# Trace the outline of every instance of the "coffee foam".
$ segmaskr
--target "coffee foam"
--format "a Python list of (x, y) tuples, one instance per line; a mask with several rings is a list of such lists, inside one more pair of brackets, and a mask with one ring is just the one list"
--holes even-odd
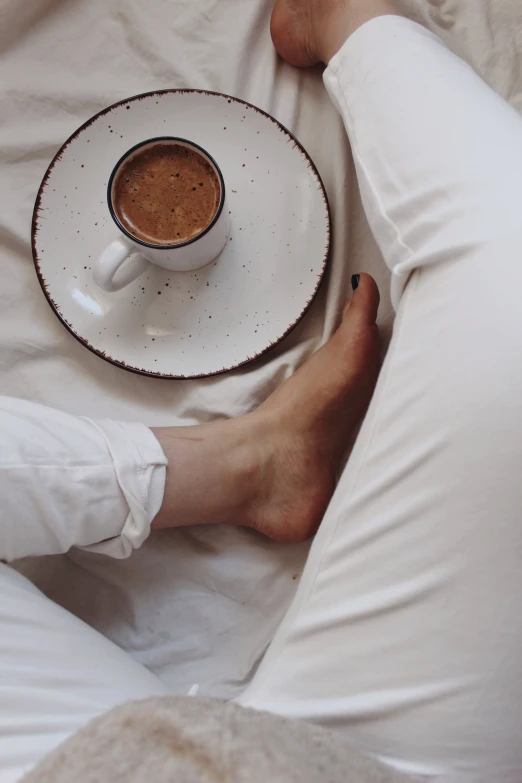
[(212, 165), (201, 155), (193, 149), (174, 142), (159, 142), (154, 145), (137, 152), (122, 164), (115, 178), (112, 189), (112, 201), (117, 217), (129, 233), (139, 239), (150, 244), (171, 245), (189, 241), (204, 231), (215, 217), (221, 199), (221, 189), (218, 177)]

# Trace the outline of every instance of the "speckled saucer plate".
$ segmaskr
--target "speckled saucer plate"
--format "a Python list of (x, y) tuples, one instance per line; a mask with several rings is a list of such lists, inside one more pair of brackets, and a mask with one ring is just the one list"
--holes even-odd
[[(304, 315), (317, 291), (325, 270), (330, 244), (330, 219), (326, 194), (316, 167), (298, 141), (278, 121), (259, 109), (231, 96), (192, 90), (170, 90), (136, 96), (105, 109), (79, 128), (65, 143), (49, 167), (39, 189), (33, 216), (32, 233), (34, 263), (43, 291), (59, 319), (82, 344), (107, 361), (131, 371), (162, 378), (190, 378), (207, 376), (230, 370), (256, 358), (282, 340)], [(177, 136), (196, 142), (213, 156), (223, 172), (232, 227), (227, 246), (215, 262), (194, 272), (174, 273), (153, 266), (127, 288), (109, 295), (94, 284), (92, 269), (102, 250), (119, 234), (107, 207), (106, 188), (113, 167), (124, 152), (142, 140), (163, 135)]]

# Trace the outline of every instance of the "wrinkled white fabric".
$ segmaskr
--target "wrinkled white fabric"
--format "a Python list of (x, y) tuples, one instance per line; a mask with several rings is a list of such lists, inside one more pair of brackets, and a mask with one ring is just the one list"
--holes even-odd
[(399, 306), (391, 344), (364, 425), (312, 547), (296, 596), (250, 686), (238, 701), (242, 704), (331, 726), (347, 733), (360, 747), (403, 771), (479, 783), (519, 783), (522, 778), (522, 749), (519, 736), (522, 723), (522, 527), (520, 523), (522, 444), (522, 316), (519, 301), (522, 288), (522, 118), (432, 34), (409, 20), (390, 16), (372, 20), (349, 39), (325, 72), (325, 85), (342, 114), (352, 146), (367, 217), (392, 275), (392, 296)]
[[(55, 0), (0, 0), (0, 205), (0, 391), (14, 397), (23, 397), (81, 416), (146, 422), (149, 426), (198, 423), (238, 415), (255, 407), (333, 333), (350, 288), (350, 274), (364, 270), (374, 275), (381, 289), (380, 325), (387, 336), (392, 322), (388, 274), (363, 214), (353, 164), (342, 121), (323, 88), (320, 70), (300, 71), (281, 62), (274, 53), (268, 29), (272, 0)], [(140, 92), (173, 87), (201, 88), (230, 93), (266, 109), (296, 134), (314, 160), (325, 183), (332, 211), (333, 248), (327, 277), (309, 313), (289, 337), (260, 361), (224, 376), (196, 381), (165, 382), (126, 373), (86, 351), (58, 322), (42, 294), (35, 275), (30, 253), (30, 220), (38, 186), (48, 164), (65, 139), (89, 117), (112, 102)], [(265, 540), (246, 530), (204, 527), (188, 531), (178, 530), (151, 536), (132, 558), (116, 562), (75, 550), (69, 555), (22, 566), (49, 595), (101, 631), (158, 674), (176, 693), (186, 693), (195, 682), (206, 696), (229, 697), (239, 693), (251, 676), (295, 592), (308, 546), (285, 547)], [(410, 0), (403, 4), (465, 58), (513, 105), (522, 110), (522, 4), (509, 0)], [(133, 622), (121, 623), (122, 610)], [(68, 589), (73, 577), (77, 590)]]
[(0, 397), (0, 489), (2, 522), (0, 526), (0, 559), (10, 562), (31, 555), (53, 555), (68, 552), (73, 546), (118, 558), (128, 557), (149, 535), (151, 522), (161, 507), (165, 482), (167, 461), (161, 447), (149, 428), (141, 424), (77, 418), (69, 414), (22, 400)]
[[(167, 461), (156, 438), (145, 425), (104, 420), (91, 421), (23, 400), (0, 397), (0, 562), (30, 555), (48, 555), (67, 552), (73, 546), (118, 558), (126, 557), (148, 537), (151, 522), (162, 503)], [(96, 715), (126, 700), (168, 693), (160, 680), (107, 639), (51, 601), (14, 569), (0, 563), (0, 782), (16, 781), (50, 750)], [(72, 579), (66, 587), (75, 596), (82, 583)]]
[[(330, 335), (338, 320), (352, 273), (365, 270), (377, 277), (383, 298), (379, 320), (386, 334), (392, 321), (388, 274), (362, 212), (353, 165), (342, 122), (322, 87), (319, 71), (296, 71), (275, 58), (267, 30), (272, 0), (170, 0), (92, 0), (88, 3), (63, 0), (0, 0), (0, 48), (2, 119), (0, 126), (0, 376), (2, 393), (31, 399), (78, 415), (142, 421), (150, 425), (189, 424), (237, 414), (252, 409)], [(198, 87), (229, 92), (269, 110), (295, 133), (313, 157), (326, 184), (333, 215), (334, 247), (328, 276), (310, 312), (294, 332), (264, 360), (225, 376), (192, 382), (165, 382), (128, 374), (87, 352), (58, 323), (41, 294), (31, 261), (29, 230), (33, 202), (44, 170), (64, 139), (92, 114), (112, 102), (141, 91), (170, 87)], [(45, 592), (97, 628), (157, 674), (175, 692), (186, 693), (196, 682), (202, 695), (233, 696), (249, 682), (297, 586), (308, 547), (282, 547), (242, 529), (202, 528), (152, 535), (130, 559), (114, 560), (74, 549), (67, 557), (56, 556), (22, 564)], [(405, 5), (476, 69), (513, 106), (522, 110), (522, 6), (509, 0), (409, 0)], [(477, 315), (470, 323), (463, 368), (469, 373), (473, 361), (482, 356), (483, 335), (475, 326), (486, 319), (491, 299), (502, 295), (495, 257), (494, 268), (480, 293), (468, 287), (468, 279), (458, 281), (459, 304)], [(474, 410), (478, 391), (473, 384), (462, 410)], [(426, 484), (437, 504), (441, 494), (432, 489), (432, 472), (426, 467)], [(456, 361), (449, 392), (459, 386), (461, 366)], [(409, 407), (411, 393), (394, 412), (400, 420)], [(384, 654), (375, 655), (368, 669), (382, 670)], [(428, 373), (424, 381), (440, 391), (440, 377)], [(468, 476), (460, 464), (452, 464), (454, 478)], [(394, 443), (385, 453), (401, 467)], [(440, 141), (440, 132), (424, 151), (428, 157)], [(474, 442), (477, 455), (484, 453), (483, 440)], [(501, 519), (505, 501), (500, 498), (496, 523)], [(510, 388), (512, 379), (500, 378), (501, 389)], [(508, 293), (516, 299), (518, 286), (509, 284)], [(409, 542), (403, 552), (418, 550)], [(491, 384), (489, 368), (482, 376)], [(392, 622), (389, 639), (396, 639)], [(456, 552), (466, 551), (459, 540)], [(490, 490), (486, 485), (480, 503)]]
[[(90, 720), (111, 708), (128, 700), (168, 694), (168, 690), (159, 679), (106, 638), (48, 599), (24, 577), (8, 566), (0, 563), (0, 782), (13, 783), (49, 752)], [(77, 585), (72, 581), (67, 588), (76, 594)], [(113, 609), (120, 608), (114, 599)]]
[[(117, 481), (128, 507), (128, 512), (123, 526), (114, 537), (104, 541), (100, 534), (91, 544), (80, 547), (86, 551), (95, 552), (117, 558), (126, 558), (143, 544), (150, 534), (151, 523), (161, 507), (165, 485), (167, 460), (160, 445), (150, 429), (139, 423), (119, 422), (108, 420), (85, 420), (97, 428), (103, 437), (112, 461)], [(95, 485), (91, 486), (91, 496), (99, 496)]]

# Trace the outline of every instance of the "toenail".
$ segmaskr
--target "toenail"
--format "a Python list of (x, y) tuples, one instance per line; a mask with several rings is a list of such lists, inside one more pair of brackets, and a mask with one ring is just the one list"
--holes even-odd
[(351, 278), (351, 283), (353, 291), (354, 291), (358, 288), (360, 279), (360, 274), (353, 274)]

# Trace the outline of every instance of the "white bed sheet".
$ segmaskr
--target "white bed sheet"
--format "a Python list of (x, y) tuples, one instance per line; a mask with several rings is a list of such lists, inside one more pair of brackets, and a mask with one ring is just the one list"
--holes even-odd
[[(363, 270), (375, 275), (383, 296), (379, 320), (387, 336), (392, 324), (387, 275), (364, 218), (343, 126), (323, 87), (320, 68), (301, 73), (276, 59), (267, 30), (272, 0), (0, 0), (0, 393), (39, 401), (77, 414), (142, 421), (149, 425), (190, 424), (238, 415), (254, 408), (333, 332), (349, 289), (350, 274)], [(90, 116), (110, 103), (140, 92), (172, 87), (216, 90), (244, 98), (271, 113), (297, 135), (318, 166), (329, 196), (335, 232), (329, 274), (312, 308), (296, 330), (264, 359), (227, 375), (207, 380), (172, 382), (139, 377), (112, 366), (85, 350), (60, 324), (43, 298), (34, 272), (30, 249), (30, 222), (34, 198), (46, 167), (65, 138)], [(118, 562), (74, 551), (67, 557), (45, 558), (19, 565), (47, 594), (97, 628), (159, 675), (175, 693), (185, 693), (196, 683), (202, 696), (233, 697), (247, 684), (295, 592), (308, 546), (279, 546), (245, 529), (204, 528), (155, 534), (130, 560)], [(408, 0), (409, 10), (470, 61), (500, 93), (522, 110), (522, 8), (511, 0)]]

